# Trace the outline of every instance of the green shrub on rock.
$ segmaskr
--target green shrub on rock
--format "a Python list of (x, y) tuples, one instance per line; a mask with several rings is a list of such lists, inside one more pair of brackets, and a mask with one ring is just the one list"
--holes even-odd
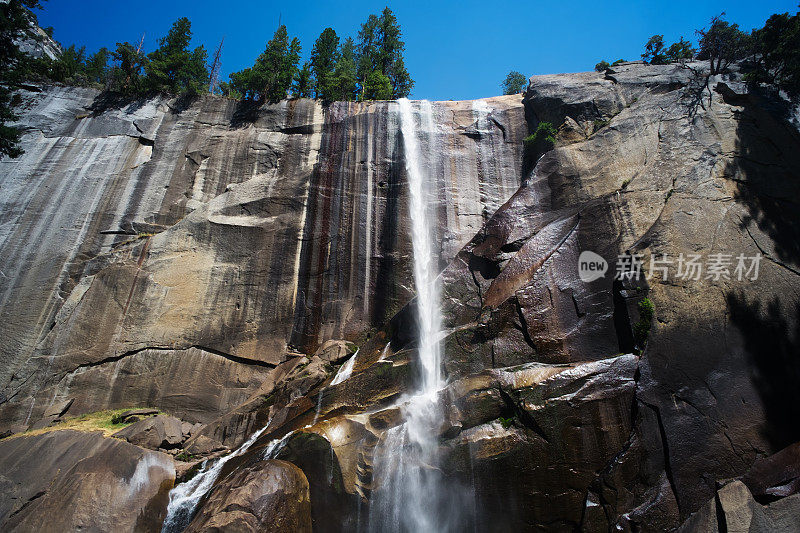
[(557, 129), (549, 122), (540, 122), (535, 131), (524, 139), (526, 152), (536, 150), (543, 149), (542, 152), (551, 149), (556, 142)]
[(646, 341), (649, 334), (654, 316), (654, 305), (648, 297), (646, 297), (638, 303), (639, 317), (638, 322), (634, 325), (633, 330), (636, 341), (642, 347)]

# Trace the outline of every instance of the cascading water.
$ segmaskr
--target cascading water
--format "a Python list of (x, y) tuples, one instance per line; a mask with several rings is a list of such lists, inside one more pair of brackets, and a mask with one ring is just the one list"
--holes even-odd
[(421, 372), (418, 390), (402, 404), (404, 423), (389, 430), (376, 450), (373, 470), (380, 479), (380, 486), (373, 494), (370, 507), (369, 531), (423, 532), (455, 530), (459, 525), (452, 519), (460, 513), (452, 510), (458, 496), (453, 491), (447, 490), (437, 465), (438, 438), (442, 419), (437, 393), (443, 386), (441, 371), (441, 319), (437, 261), (434, 249), (433, 221), (429, 213), (429, 206), (435, 205), (429, 196), (436, 191), (429, 174), (425, 172), (425, 162), (420, 146), (420, 137), (427, 141), (429, 169), (432, 154), (436, 152), (436, 139), (432, 104), (426, 101), (421, 101), (416, 114), (411, 102), (402, 98), (399, 102), (400, 120), (409, 189), (414, 280), (417, 293), (418, 345), (418, 359)]
[[(209, 462), (204, 463), (202, 469), (191, 479), (176, 486), (170, 491), (166, 517), (162, 527), (162, 533), (175, 533), (182, 532), (189, 524), (202, 497), (211, 490), (224, 465), (230, 460), (245, 453), (265, 430), (270, 425), (268, 424), (251, 435), (246, 442), (233, 452), (217, 460), (213, 465)], [(274, 440), (268, 444), (263, 455), (264, 460), (273, 458), (283, 447), (293, 433), (289, 432), (284, 438)]]

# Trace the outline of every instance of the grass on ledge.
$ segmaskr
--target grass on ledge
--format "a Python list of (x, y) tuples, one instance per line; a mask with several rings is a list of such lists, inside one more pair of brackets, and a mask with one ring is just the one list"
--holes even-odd
[(104, 436), (108, 437), (117, 431), (132, 424), (133, 422), (116, 424), (111, 421), (115, 416), (132, 409), (138, 409), (138, 407), (128, 407), (120, 409), (99, 411), (68, 418), (52, 426), (40, 429), (26, 431), (9, 436), (7, 439), (39, 435), (53, 431), (68, 429), (87, 432), (96, 431), (102, 431)]

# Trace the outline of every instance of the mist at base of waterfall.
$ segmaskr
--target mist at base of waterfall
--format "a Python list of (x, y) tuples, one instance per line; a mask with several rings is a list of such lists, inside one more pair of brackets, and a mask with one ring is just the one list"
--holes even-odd
[(368, 520), (361, 529), (371, 533), (390, 532), (406, 533), (427, 532), (459, 532), (471, 529), (475, 521), (474, 490), (456, 479), (446, 477), (438, 465), (440, 454), (438, 438), (442, 418), (441, 407), (432, 395), (419, 395), (411, 398), (403, 408), (405, 419), (404, 423), (388, 430), (383, 441), (376, 450), (372, 471), (381, 473), (378, 483), (371, 495)]

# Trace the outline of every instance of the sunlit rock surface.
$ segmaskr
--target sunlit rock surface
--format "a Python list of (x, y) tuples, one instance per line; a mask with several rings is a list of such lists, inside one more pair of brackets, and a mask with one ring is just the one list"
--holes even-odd
[(106, 531), (110, 529), (130, 531), (158, 531), (164, 518), (168, 491), (172, 488), (175, 477), (174, 459), (165, 454), (143, 449), (118, 439), (104, 438), (101, 433), (61, 430), (30, 437), (18, 437), (0, 441), (0, 490), (4, 496), (0, 499), (0, 527), (5, 531)]

